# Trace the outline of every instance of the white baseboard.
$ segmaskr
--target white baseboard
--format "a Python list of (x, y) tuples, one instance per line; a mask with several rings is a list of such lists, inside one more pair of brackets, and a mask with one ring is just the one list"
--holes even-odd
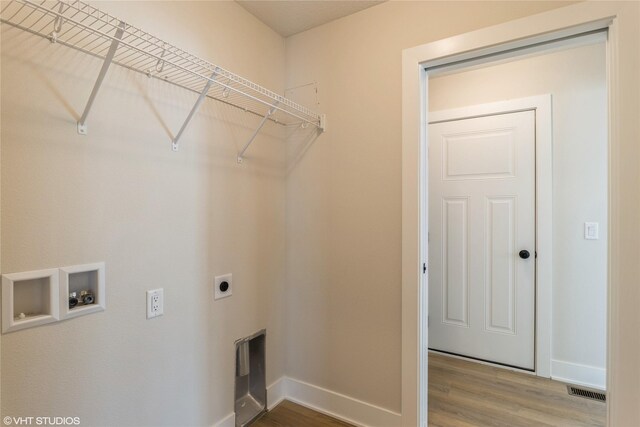
[(214, 427), (235, 427), (235, 413), (231, 413), (224, 418), (220, 421), (218, 423), (214, 424)]
[(401, 425), (401, 415), (396, 413), (333, 391), (291, 378), (287, 378), (285, 387), (287, 394), (286, 399), (333, 417), (358, 426), (369, 427), (389, 427)]
[(568, 383), (602, 390), (606, 390), (606, 370), (603, 368), (557, 360), (551, 360), (551, 377), (552, 379)]
[(287, 382), (287, 378), (283, 376), (277, 380), (267, 387), (267, 409), (270, 410), (277, 406), (280, 402), (286, 398), (287, 394), (286, 386)]
[[(298, 380), (283, 376), (267, 387), (267, 406), (269, 411), (286, 399), (330, 416), (360, 427), (393, 427), (401, 425), (401, 415), (396, 413), (336, 392)], [(213, 427), (235, 427), (235, 415), (231, 413)]]

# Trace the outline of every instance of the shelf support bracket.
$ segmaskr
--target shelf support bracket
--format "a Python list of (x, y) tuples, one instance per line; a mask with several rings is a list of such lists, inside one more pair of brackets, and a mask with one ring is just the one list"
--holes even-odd
[(115, 33), (99, 74), (95, 84), (87, 102), (86, 106), (82, 115), (77, 124), (77, 132), (82, 135), (87, 135), (87, 128), (86, 121), (89, 113), (106, 74), (112, 62), (124, 32), (126, 26), (126, 22), (120, 21), (119, 25)]
[(253, 142), (257, 136), (259, 132), (266, 123), (270, 116), (274, 113), (279, 102), (276, 102), (267, 112), (260, 123), (255, 131), (248, 141), (239, 153), (237, 157), (237, 163), (241, 164), (243, 161), (243, 156), (246, 151)]
[(175, 137), (172, 142), (172, 151), (178, 151), (179, 147), (179, 141), (184, 131), (204, 100), (211, 86), (214, 82), (219, 71), (217, 67), (206, 84), (195, 103), (180, 129)]

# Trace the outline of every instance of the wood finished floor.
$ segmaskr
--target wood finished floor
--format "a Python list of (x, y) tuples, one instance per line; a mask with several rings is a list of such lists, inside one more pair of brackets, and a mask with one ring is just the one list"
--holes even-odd
[[(583, 427), (600, 427), (605, 425), (606, 404), (599, 402), (568, 395), (564, 384), (526, 374), (435, 354), (429, 354), (429, 427), (436, 427)], [(255, 427), (350, 427), (351, 425), (288, 401), (284, 401), (254, 424)]]
[(278, 405), (254, 423), (251, 427), (353, 427), (353, 426), (302, 406), (285, 400)]
[(527, 374), (430, 353), (429, 358), (429, 427), (512, 427), (543, 426), (570, 427), (605, 426), (606, 403), (568, 395), (565, 384)]

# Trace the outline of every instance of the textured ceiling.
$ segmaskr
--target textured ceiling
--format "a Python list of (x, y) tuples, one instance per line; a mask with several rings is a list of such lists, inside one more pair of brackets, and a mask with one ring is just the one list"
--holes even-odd
[(243, 7), (279, 34), (285, 37), (301, 32), (379, 4), (384, 1), (368, 1), (364, 0), (340, 1), (326, 0), (322, 1), (306, 0), (271, 1), (257, 0), (235, 0)]

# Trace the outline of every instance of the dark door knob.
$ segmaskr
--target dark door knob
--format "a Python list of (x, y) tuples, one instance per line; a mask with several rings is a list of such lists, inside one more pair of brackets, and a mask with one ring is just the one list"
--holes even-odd
[(525, 250), (521, 250), (519, 253), (520, 258), (524, 259), (528, 259), (530, 256), (530, 255), (529, 251)]

